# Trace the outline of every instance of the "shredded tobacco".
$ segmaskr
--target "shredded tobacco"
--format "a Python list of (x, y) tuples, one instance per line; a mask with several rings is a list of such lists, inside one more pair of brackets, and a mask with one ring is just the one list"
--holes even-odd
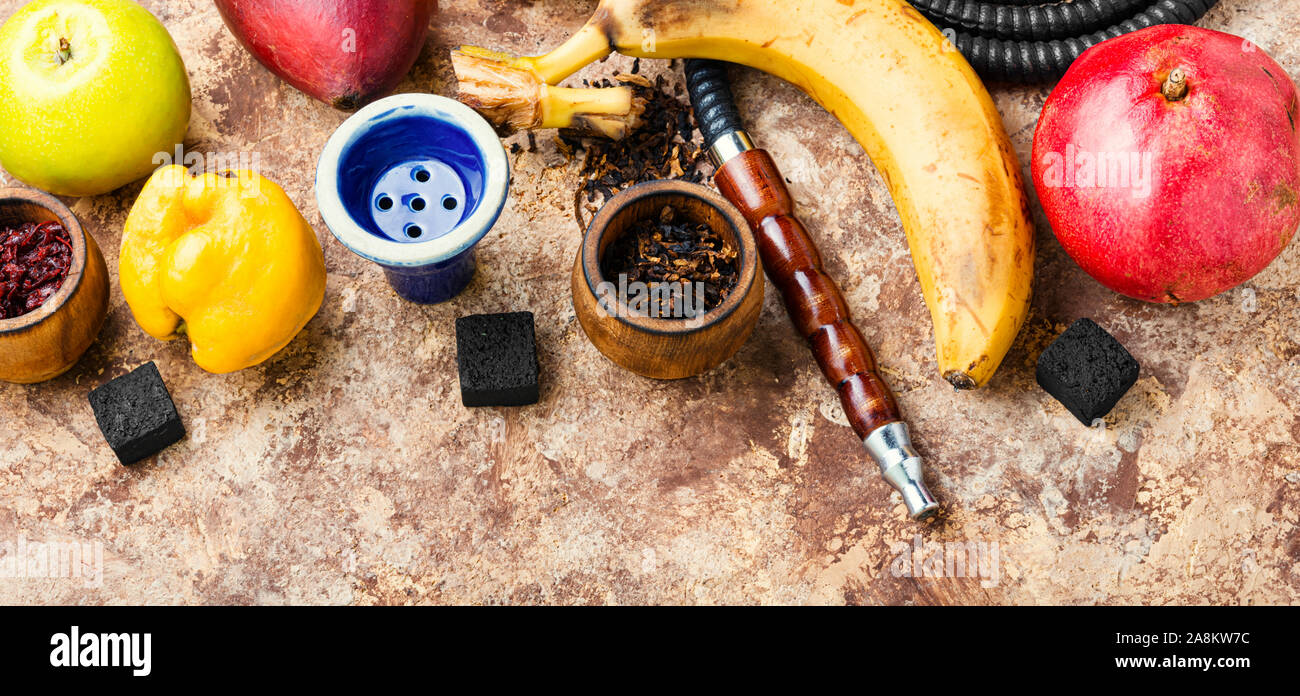
[(681, 82), (670, 83), (662, 74), (651, 80), (639, 74), (639, 59), (628, 74), (615, 75), (615, 80), (604, 79), (596, 83), (584, 81), (585, 87), (607, 87), (621, 84), (631, 87), (646, 103), (640, 126), (619, 141), (587, 137), (560, 130), (556, 143), (559, 150), (570, 160), (582, 155), (579, 173), (580, 183), (574, 197), (574, 218), (582, 230), (588, 226), (583, 214), (593, 212), (620, 191), (640, 182), (664, 179), (676, 179), (699, 183), (711, 174), (711, 167), (689, 103), (682, 98), (686, 90)]
[[(723, 303), (735, 288), (738, 280), (737, 251), (707, 225), (683, 218), (672, 206), (664, 206), (657, 217), (638, 220), (608, 246), (602, 259), (601, 271), (605, 280), (617, 283), (620, 276), (626, 276), (627, 283), (640, 282), (652, 287), (666, 283), (676, 284), (689, 283), (690, 292), (695, 292), (696, 283), (702, 289), (703, 311), (707, 312)], [(654, 294), (647, 312), (652, 317), (681, 318), (671, 305), (672, 299), (667, 294)]]

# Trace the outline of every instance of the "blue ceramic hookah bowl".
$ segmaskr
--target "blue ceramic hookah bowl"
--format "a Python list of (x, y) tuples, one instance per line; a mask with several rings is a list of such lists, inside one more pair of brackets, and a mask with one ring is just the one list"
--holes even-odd
[(490, 125), (470, 108), (454, 100), (431, 94), (400, 94), (374, 102), (347, 119), (329, 139), (319, 159), (315, 192), (323, 220), (337, 239), (356, 254), (382, 266), (392, 287), (400, 296), (412, 302), (431, 304), (452, 299), (468, 285), (475, 272), (474, 247), (497, 221), (508, 195), (510, 169), (503, 146)]

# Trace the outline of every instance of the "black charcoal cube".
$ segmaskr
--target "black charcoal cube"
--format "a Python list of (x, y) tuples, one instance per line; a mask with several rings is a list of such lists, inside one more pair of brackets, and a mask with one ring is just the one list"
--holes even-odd
[(1125, 348), (1110, 334), (1090, 319), (1082, 318), (1070, 325), (1041, 355), (1037, 363), (1036, 378), (1039, 386), (1059, 401), (1083, 424), (1091, 426), (1094, 420), (1105, 416), (1136, 381), (1139, 373), (1139, 364)]
[(468, 407), (493, 406), (518, 406), (536, 403), (539, 398), (539, 372), (535, 345), (534, 316), (530, 311), (513, 313), (474, 315), (458, 318), (456, 322), (457, 355), (460, 385), (463, 404)]
[(173, 402), (154, 363), (149, 362), (127, 374), (111, 380), (90, 393), (89, 400), (99, 427), (108, 443), (123, 465), (131, 465), (151, 456), (183, 438), (185, 431)]

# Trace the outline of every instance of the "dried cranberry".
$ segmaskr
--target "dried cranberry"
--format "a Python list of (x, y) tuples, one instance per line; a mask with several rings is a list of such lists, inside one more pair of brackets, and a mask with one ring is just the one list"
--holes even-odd
[(69, 272), (72, 261), (72, 247), (69, 233), (58, 221), (41, 223), (26, 223), (16, 228), (6, 228), (0, 231), (0, 320), (21, 316), (37, 309), (60, 289)]

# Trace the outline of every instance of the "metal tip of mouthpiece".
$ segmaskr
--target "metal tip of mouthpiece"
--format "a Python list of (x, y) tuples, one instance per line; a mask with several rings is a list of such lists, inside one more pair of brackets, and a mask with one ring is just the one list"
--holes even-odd
[(924, 521), (936, 515), (939, 510), (939, 504), (922, 481), (915, 481), (899, 488), (901, 492), (912, 519), (918, 521)]
[(939, 510), (939, 503), (926, 486), (923, 479), (924, 462), (912, 446), (907, 425), (901, 422), (893, 422), (880, 427), (870, 433), (863, 441), (869, 452), (879, 465), (883, 478), (899, 491), (911, 517), (919, 521), (933, 516)]
[(716, 168), (720, 168), (733, 158), (745, 152), (755, 149), (754, 143), (745, 131), (738, 130), (725, 133), (711, 144), (708, 151), (709, 157)]

